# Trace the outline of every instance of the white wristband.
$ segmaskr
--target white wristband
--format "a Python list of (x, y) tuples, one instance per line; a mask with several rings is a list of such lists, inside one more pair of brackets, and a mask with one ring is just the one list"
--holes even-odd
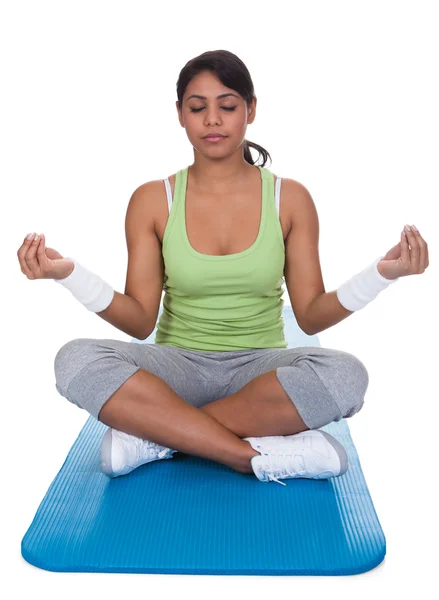
[(68, 257), (74, 264), (74, 268), (71, 274), (62, 279), (55, 279), (54, 281), (61, 284), (69, 290), (77, 300), (83, 304), (89, 311), (95, 312), (100, 312), (107, 308), (113, 300), (114, 294), (114, 290), (110, 285), (97, 275), (87, 270), (74, 258)]
[(339, 301), (347, 310), (356, 311), (363, 308), (381, 292), (391, 284), (397, 281), (400, 278), (392, 279), (388, 279), (382, 276), (378, 271), (377, 264), (382, 260), (383, 256), (380, 256), (370, 265), (340, 286), (336, 291)]

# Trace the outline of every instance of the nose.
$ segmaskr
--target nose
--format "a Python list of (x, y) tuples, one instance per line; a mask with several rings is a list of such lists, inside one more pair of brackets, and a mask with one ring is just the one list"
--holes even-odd
[(208, 109), (207, 107), (205, 114), (206, 117), (205, 122), (206, 126), (214, 125), (218, 126), (221, 122), (221, 120), (219, 116), (219, 109), (214, 108)]

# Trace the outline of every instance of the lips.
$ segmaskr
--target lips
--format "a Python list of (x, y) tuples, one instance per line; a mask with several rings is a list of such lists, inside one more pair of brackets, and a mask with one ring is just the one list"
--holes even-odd
[(203, 139), (209, 138), (226, 137), (226, 136), (219, 134), (209, 134), (205, 136), (204, 137)]

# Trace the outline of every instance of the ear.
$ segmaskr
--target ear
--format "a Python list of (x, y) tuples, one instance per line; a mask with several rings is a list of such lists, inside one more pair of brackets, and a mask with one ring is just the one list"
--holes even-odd
[(248, 109), (248, 116), (247, 123), (249, 124), (253, 123), (254, 120), (256, 115), (256, 111), (257, 99), (258, 98), (254, 97), (251, 104)]
[(182, 117), (182, 115), (179, 104), (179, 102), (177, 99), (176, 104), (176, 105), (178, 116), (179, 121), (181, 126), (184, 127), (185, 127), (184, 124)]

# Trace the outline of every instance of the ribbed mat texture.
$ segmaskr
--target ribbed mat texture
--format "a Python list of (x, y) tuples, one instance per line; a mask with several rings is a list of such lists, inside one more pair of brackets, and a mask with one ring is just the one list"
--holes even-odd
[[(385, 538), (370, 496), (346, 419), (320, 428), (336, 437), (347, 451), (350, 469), (342, 476), (325, 480), (287, 479), (285, 487), (275, 482), (262, 483), (253, 474), (241, 474), (224, 465), (202, 458), (176, 452), (172, 458), (142, 465), (128, 475), (110, 479), (100, 471), (100, 443), (107, 427), (90, 416), (73, 445), (62, 467), (47, 491), (21, 544), (22, 557), (31, 564), (48, 571), (249, 575), (353, 575), (373, 569), (383, 560), (386, 552)], [(283, 309), (289, 346), (320, 346), (317, 336), (308, 336), (299, 330), (290, 306)], [(154, 342), (154, 333), (144, 343)]]

